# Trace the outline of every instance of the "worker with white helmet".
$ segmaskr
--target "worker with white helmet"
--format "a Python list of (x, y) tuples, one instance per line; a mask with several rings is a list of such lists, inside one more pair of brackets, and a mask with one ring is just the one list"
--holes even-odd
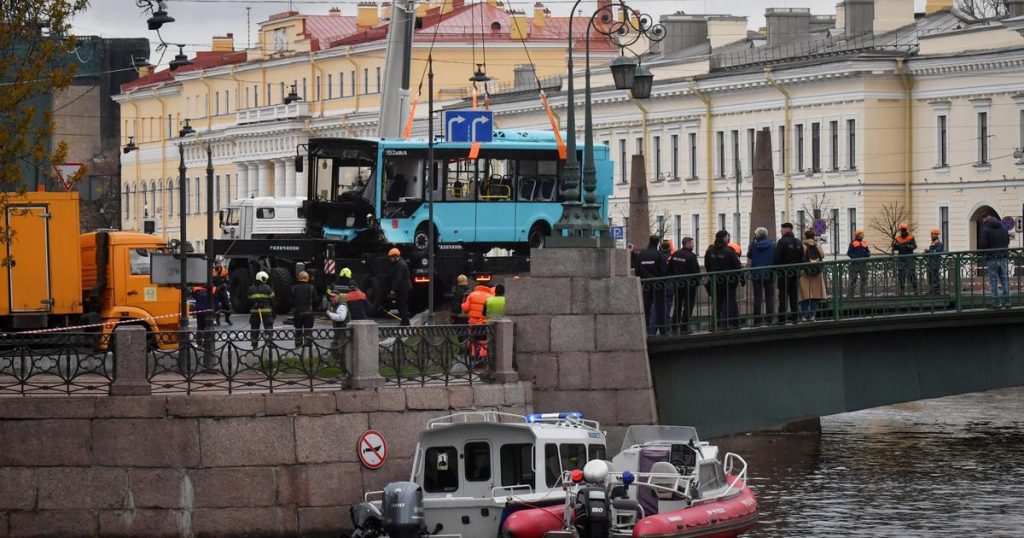
[[(273, 307), (274, 293), (273, 289), (268, 283), (270, 277), (266, 271), (259, 271), (256, 276), (256, 282), (248, 289), (248, 298), (250, 302), (250, 322), (251, 330), (250, 337), (253, 348), (255, 348), (259, 339), (259, 331), (261, 324), (265, 331), (273, 330), (274, 314)], [(270, 337), (269, 333), (266, 337)]]

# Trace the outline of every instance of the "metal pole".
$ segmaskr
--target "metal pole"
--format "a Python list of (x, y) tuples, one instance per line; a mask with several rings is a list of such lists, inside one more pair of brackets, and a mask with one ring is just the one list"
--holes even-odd
[(742, 225), (742, 219), (740, 213), (740, 200), (741, 178), (741, 172), (738, 158), (734, 160), (734, 168), (736, 177), (735, 200), (736, 223), (735, 237), (737, 238), (736, 243), (740, 244), (744, 239), (741, 234)]
[(427, 182), (428, 208), (428, 250), (427, 254), (428, 262), (428, 314), (427, 325), (434, 325), (434, 313), (435, 309), (434, 298), (435, 279), (434, 262), (435, 241), (434, 216), (434, 184), (435, 180), (434, 147), (434, 103), (433, 88), (434, 74), (432, 68), (432, 55), (428, 55), (428, 163)]
[(206, 243), (205, 247), (207, 260), (206, 275), (206, 285), (210, 308), (214, 304), (212, 294), (212, 271), (214, 259), (213, 246), (213, 218), (214, 170), (212, 160), (212, 146), (208, 144), (206, 150), (208, 160), (206, 171), (207, 186), (206, 221)]
[(186, 168), (184, 158), (184, 139), (179, 144), (179, 154), (180, 158), (179, 165), (179, 245), (180, 267), (180, 312), (179, 325), (182, 330), (187, 330), (188, 326), (187, 297), (187, 279), (186, 238), (186, 218), (187, 188)]
[(552, 236), (562, 236), (564, 231), (570, 236), (576, 236), (580, 234), (580, 171), (576, 149), (575, 100), (573, 64), (572, 26), (576, 10), (582, 0), (577, 0), (570, 11), (568, 39), (567, 77), (566, 146), (567, 153), (566, 160), (561, 173), (560, 182), (565, 191), (565, 200), (562, 204), (563, 210), (560, 220), (553, 226)]

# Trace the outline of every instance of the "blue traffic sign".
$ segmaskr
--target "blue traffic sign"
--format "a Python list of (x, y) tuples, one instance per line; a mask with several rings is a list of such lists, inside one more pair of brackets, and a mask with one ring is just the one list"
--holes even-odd
[(827, 232), (828, 228), (827, 222), (823, 219), (816, 219), (813, 223), (813, 227), (815, 234), (819, 236), (823, 235)]
[(610, 230), (610, 235), (613, 240), (621, 240), (625, 239), (625, 228), (622, 226), (611, 226), (609, 230)]
[(444, 112), (443, 119), (445, 127), (446, 141), (451, 142), (491, 142), (493, 137), (493, 116), (491, 111), (464, 110), (450, 110)]
[(1014, 230), (1016, 226), (1016, 219), (1011, 216), (1007, 216), (1002, 219), (1002, 224), (1007, 231)]

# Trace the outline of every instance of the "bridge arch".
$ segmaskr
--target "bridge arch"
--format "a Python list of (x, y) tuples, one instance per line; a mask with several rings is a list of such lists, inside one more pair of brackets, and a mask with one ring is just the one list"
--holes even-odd
[(985, 215), (991, 214), (996, 216), (996, 218), (1000, 218), (999, 213), (991, 205), (986, 202), (979, 202), (972, 210), (969, 217), (969, 250), (974, 250), (978, 249), (979, 239), (982, 226), (982, 220)]

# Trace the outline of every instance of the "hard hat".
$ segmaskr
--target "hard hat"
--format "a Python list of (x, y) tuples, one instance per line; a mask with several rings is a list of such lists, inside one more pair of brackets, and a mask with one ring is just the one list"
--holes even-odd
[(904, 223), (902, 223), (899, 225), (899, 229), (907, 229), (909, 228), (908, 224)]
[(854, 231), (854, 235), (863, 235), (865, 232), (862, 230), (858, 229)]
[(345, 267), (340, 270), (339, 275), (340, 276), (346, 278), (352, 278), (352, 272), (350, 268)]
[(930, 231), (931, 234), (939, 235), (941, 234), (941, 230), (937, 228), (932, 228)]
[(269, 275), (268, 273), (264, 271), (259, 271), (256, 276), (256, 280), (260, 282), (267, 282), (269, 279)]
[(308, 282), (309, 280), (309, 274), (305, 271), (301, 271), (297, 276), (298, 281), (303, 282)]
[(468, 285), (468, 277), (465, 275), (461, 274), (457, 276), (457, 284), (462, 285)]
[(388, 257), (392, 257), (401, 256), (401, 251), (397, 248), (391, 248), (388, 252)]

